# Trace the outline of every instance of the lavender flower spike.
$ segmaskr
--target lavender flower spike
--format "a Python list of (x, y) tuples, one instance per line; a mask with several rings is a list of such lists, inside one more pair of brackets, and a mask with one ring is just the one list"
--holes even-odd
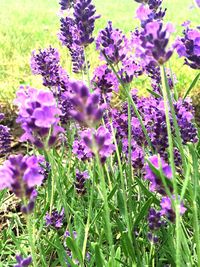
[[(149, 165), (150, 164), (146, 164), (145, 170), (146, 169), (145, 179), (150, 181), (150, 190), (152, 191), (156, 191), (162, 194), (165, 194), (164, 186), (163, 186), (161, 178), (156, 175)], [(162, 159), (160, 159), (161, 161), (161, 165), (163, 173), (168, 179), (171, 179), (172, 177), (172, 171), (170, 166)], [(159, 166), (159, 159), (157, 155), (152, 155), (154, 156), (149, 157), (149, 160), (154, 167), (155, 168), (158, 170), (160, 169)]]
[(19, 109), (19, 115), (16, 122), (20, 123), (24, 132), (23, 136), (21, 137), (21, 141), (28, 141), (38, 147), (42, 148), (46, 145), (50, 146), (54, 145), (58, 138), (60, 133), (61, 133), (65, 130), (59, 126), (59, 116), (62, 114), (60, 110), (57, 106), (56, 100), (51, 92), (43, 90), (39, 90), (28, 87), (26, 91), (22, 86), (17, 93), (17, 97), (14, 103), (18, 105)]
[(64, 214), (64, 208), (63, 208), (60, 213), (55, 209), (53, 210), (51, 214), (49, 213), (47, 213), (45, 217), (46, 223), (47, 226), (51, 226), (57, 229), (61, 228), (63, 224)]
[(92, 0), (78, 0), (74, 7), (74, 14), (75, 22), (77, 26), (78, 32), (78, 37), (79, 38), (75, 39), (75, 43), (80, 46), (85, 46), (85, 47), (92, 43), (94, 41), (94, 37), (93, 39), (92, 34), (94, 30), (94, 24), (96, 19), (100, 17), (101, 16), (96, 16), (94, 15), (96, 12), (95, 6), (92, 4)]
[(4, 163), (0, 168), (0, 190), (8, 188), (15, 193), (17, 197), (18, 197), (24, 201), (26, 198), (26, 202), (22, 208), (22, 212), (27, 213), (32, 211), (34, 207), (35, 200), (37, 195), (37, 193), (34, 187), (42, 184), (44, 177), (41, 173), (41, 168), (39, 165), (39, 159), (35, 156), (24, 156), (20, 155), (11, 155)]
[(12, 267), (25, 267), (29, 266), (32, 262), (32, 257), (30, 256), (26, 258), (23, 259), (21, 255), (16, 255), (17, 264)]
[(91, 127), (92, 126), (99, 122), (102, 118), (104, 109), (104, 105), (99, 106), (99, 103), (100, 99), (99, 94), (95, 93), (90, 94), (88, 87), (84, 84), (81, 82), (71, 82), (69, 86), (71, 90), (72, 93), (67, 94), (67, 96), (70, 99), (73, 106), (71, 113), (72, 117), (81, 124), (85, 126)]

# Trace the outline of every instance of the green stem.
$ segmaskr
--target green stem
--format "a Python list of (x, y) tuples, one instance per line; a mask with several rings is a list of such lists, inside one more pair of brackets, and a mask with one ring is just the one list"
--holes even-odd
[(174, 151), (172, 135), (170, 119), (169, 106), (169, 102), (167, 90), (167, 86), (165, 77), (165, 73), (164, 66), (161, 68), (162, 88), (162, 93), (163, 95), (165, 112), (167, 129), (169, 147), (170, 163), (172, 169), (173, 179), (172, 177), (173, 186), (175, 194), (175, 204), (176, 224), (176, 265), (177, 267), (181, 266), (180, 249), (180, 205), (178, 197), (178, 192), (176, 178), (176, 171), (174, 159)]
[(91, 87), (91, 83), (89, 70), (88, 61), (86, 49), (84, 46), (84, 54), (86, 67), (87, 73), (88, 84), (90, 91), (92, 90)]
[(112, 231), (111, 227), (110, 216), (110, 212), (108, 203), (108, 199), (106, 183), (104, 174), (102, 166), (100, 161), (99, 156), (97, 151), (93, 151), (95, 152), (96, 159), (97, 161), (97, 165), (100, 177), (101, 191), (104, 203), (105, 217), (105, 221), (107, 233), (107, 237), (109, 244), (111, 252), (111, 257), (114, 258), (113, 243)]
[(86, 251), (87, 242), (90, 226), (90, 222), (92, 215), (92, 208), (94, 196), (94, 185), (95, 181), (94, 180), (94, 176), (89, 168), (90, 177), (93, 177), (92, 182), (92, 187), (90, 192), (90, 196), (89, 207), (87, 221), (85, 228), (85, 234), (84, 239), (82, 252), (83, 258), (83, 262), (84, 262)]
[(26, 224), (29, 238), (29, 242), (31, 250), (31, 254), (33, 262), (33, 266), (36, 267), (38, 267), (37, 262), (37, 257), (35, 245), (35, 241), (33, 231), (34, 224), (31, 221), (31, 214), (28, 214), (26, 217)]

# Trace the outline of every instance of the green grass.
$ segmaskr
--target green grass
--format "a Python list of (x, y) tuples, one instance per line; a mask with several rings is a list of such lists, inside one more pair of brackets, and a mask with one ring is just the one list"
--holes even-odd
[[(58, 0), (1, 0), (0, 7), (0, 99), (13, 98), (14, 93), (21, 84), (29, 84), (36, 87), (41, 87), (41, 81), (38, 77), (34, 77), (31, 73), (29, 65), (31, 51), (35, 49), (47, 47), (50, 44), (60, 49), (63, 60), (63, 65), (68, 69), (69, 64), (66, 49), (62, 48), (57, 38), (57, 34), (59, 30), (59, 16), (58, 18), (59, 7)], [(119, 27), (125, 32), (132, 30), (138, 25), (138, 21), (134, 18), (135, 10), (138, 4), (131, 0), (109, 0), (105, 1), (95, 0), (98, 13), (102, 15), (101, 19), (96, 24), (95, 34), (97, 34), (98, 30), (104, 27), (108, 20), (112, 20), (115, 27)], [(164, 6), (168, 7), (167, 20), (172, 21), (177, 27), (178, 34), (182, 33), (180, 25), (183, 21), (188, 19), (192, 21), (195, 26), (198, 22), (198, 9), (191, 9), (192, 4), (191, 0), (184, 0), (184, 6), (182, 0), (164, 0)], [(184, 92), (195, 76), (195, 72), (183, 65), (183, 60), (177, 60), (176, 54), (172, 60), (171, 64), (173, 69), (177, 75), (179, 80), (178, 89)], [(98, 64), (98, 58), (96, 52), (91, 52), (90, 57), (93, 66)]]

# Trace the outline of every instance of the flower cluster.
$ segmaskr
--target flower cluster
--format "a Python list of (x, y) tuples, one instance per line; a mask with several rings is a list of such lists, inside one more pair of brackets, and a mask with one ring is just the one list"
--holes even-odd
[[(3, 155), (7, 154), (10, 150), (11, 146), (11, 138), (10, 129), (8, 127), (1, 124), (0, 125), (0, 154)], [(0, 121), (4, 118), (4, 114), (2, 113), (0, 113)]]
[(153, 21), (146, 24), (143, 34), (140, 36), (141, 46), (142, 47), (138, 47), (137, 53), (140, 58), (145, 61), (146, 61), (147, 64), (153, 61), (154, 62), (160, 65), (162, 65), (172, 56), (173, 50), (173, 49), (166, 50), (167, 46), (169, 42), (169, 38), (171, 34), (174, 30), (173, 26), (169, 22), (165, 27), (162, 22), (158, 21)]
[(22, 259), (24, 258), (20, 255), (16, 255), (17, 264), (14, 265), (14, 267), (25, 267), (29, 266), (32, 262), (32, 257), (30, 256), (26, 258)]
[(43, 85), (51, 88), (58, 87), (66, 87), (66, 86), (68, 79), (67, 73), (62, 68), (60, 65), (60, 58), (58, 50), (50, 46), (49, 48), (43, 50), (35, 51), (32, 52), (31, 63), (31, 68), (34, 75), (41, 75), (43, 78)]
[(73, 6), (76, 1), (77, 0), (60, 0), (59, 5), (60, 3), (61, 9), (62, 11), (66, 10)]
[(197, 27), (197, 29), (193, 29), (189, 28), (188, 22), (186, 25), (187, 25), (184, 31), (183, 30), (184, 37), (179, 37), (174, 45), (179, 56), (180, 57), (184, 57), (185, 59), (185, 64), (189, 66), (194, 69), (200, 69), (200, 31)]
[[(174, 222), (175, 220), (175, 212), (172, 206), (172, 202), (170, 198), (171, 197), (166, 196), (164, 197), (163, 197), (160, 203), (161, 207), (161, 215), (163, 215), (167, 217), (170, 221)], [(185, 213), (186, 209), (183, 204), (184, 203), (181, 203), (179, 208), (180, 212), (180, 215), (183, 215)]]
[[(81, 141), (75, 141), (78, 143), (74, 144), (73, 152), (81, 159), (86, 159), (90, 158), (94, 155), (98, 155), (99, 156), (102, 163), (104, 163), (109, 156), (115, 151), (115, 145), (114, 147), (112, 136), (110, 132), (105, 127), (101, 126), (96, 130), (92, 129), (88, 129), (83, 131), (80, 133), (80, 137)], [(82, 146), (79, 145), (80, 142)]]
[(160, 211), (156, 211), (154, 208), (150, 208), (148, 216), (148, 224), (150, 231), (148, 233), (148, 238), (151, 242), (155, 243), (159, 242), (157, 241), (159, 240), (157, 235), (156, 232), (157, 231), (163, 226), (165, 225), (165, 223), (163, 219), (162, 220), (162, 215)]
[[(168, 180), (172, 179), (172, 171), (170, 166), (161, 158), (159, 159), (160, 158), (156, 155), (154, 155), (150, 157), (148, 159), (151, 164), (151, 167), (148, 162), (145, 167), (145, 171), (146, 173), (144, 177), (145, 179), (150, 181), (150, 190), (153, 191), (159, 192), (160, 194), (164, 194), (166, 193), (165, 190), (162, 180), (159, 176), (159, 175), (155, 173), (155, 171), (156, 170), (159, 172), (160, 168), (162, 172), (165, 180), (165, 176)], [(153, 168), (155, 168), (155, 170), (151, 170), (153, 165)]]
[(82, 172), (77, 169), (76, 172), (76, 179), (74, 185), (75, 183), (75, 187), (78, 194), (82, 196), (83, 195), (86, 193), (85, 182), (89, 179), (89, 175), (87, 171), (84, 171)]
[(96, 46), (97, 50), (99, 50), (103, 59), (107, 58), (106, 59), (106, 60), (113, 64), (117, 64), (123, 60), (125, 58), (127, 50), (126, 46), (128, 41), (124, 34), (123, 34), (121, 30), (113, 28), (112, 23), (113, 22), (109, 21), (107, 27), (103, 30), (101, 30), (96, 41)]
[(97, 93), (90, 93), (88, 87), (84, 84), (81, 82), (70, 82), (69, 86), (72, 92), (66, 95), (70, 100), (73, 106), (72, 110), (70, 112), (72, 117), (82, 125), (86, 126), (91, 127), (97, 123), (102, 119), (104, 109), (104, 105), (99, 106), (100, 99), (100, 95)]
[(114, 74), (108, 67), (107, 65), (101, 65), (95, 69), (93, 78), (91, 82), (95, 91), (99, 93), (101, 97), (101, 101), (103, 104), (106, 100), (106, 103), (109, 103), (112, 97), (113, 93), (114, 92), (118, 92), (119, 88), (119, 82), (117, 78)]
[(55, 208), (51, 213), (46, 213), (45, 219), (46, 221), (46, 226), (50, 226), (56, 229), (57, 229), (61, 228), (63, 224), (64, 214), (64, 208), (60, 211), (62, 212), (58, 212)]
[(75, 73), (84, 72), (86, 71), (86, 64), (89, 68), (89, 63), (85, 59), (84, 51), (84, 47), (86, 47), (94, 41), (94, 39), (92, 36), (94, 29), (94, 24), (96, 19), (100, 17), (95, 15), (96, 12), (95, 7), (92, 3), (92, 0), (79, 0), (75, 2), (73, 16), (68, 16), (64, 18), (61, 18), (61, 26), (60, 30), (59, 37), (63, 45), (65, 45), (69, 50), (72, 60), (73, 66), (73, 70)]
[(18, 155), (11, 155), (4, 163), (0, 168), (0, 189), (9, 188), (13, 192), (23, 201), (22, 212), (27, 213), (31, 212), (33, 210), (35, 201), (37, 194), (36, 190), (33, 188), (36, 186), (40, 186), (44, 178), (40, 171), (41, 167), (39, 165), (39, 159), (35, 156), (24, 156), (20, 154)]
[(61, 115), (61, 112), (59, 108), (57, 108), (56, 100), (51, 92), (43, 90), (38, 90), (30, 87), (26, 88), (21, 87), (17, 93), (17, 98), (15, 99), (15, 103), (19, 109), (19, 115), (16, 122), (20, 123), (22, 128), (26, 132), (21, 136), (21, 141), (28, 141), (38, 147), (42, 148), (47, 145), (50, 146), (54, 145), (57, 140), (59, 136), (59, 133), (63, 132), (63, 128), (59, 126), (59, 115)]

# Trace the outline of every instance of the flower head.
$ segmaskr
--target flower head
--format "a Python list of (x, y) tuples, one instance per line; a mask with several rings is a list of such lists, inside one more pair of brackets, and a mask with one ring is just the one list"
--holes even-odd
[(46, 221), (46, 225), (49, 226), (53, 227), (57, 229), (61, 228), (63, 224), (64, 214), (64, 208), (60, 211), (62, 212), (58, 212), (55, 208), (51, 213), (46, 213), (45, 219)]
[(30, 256), (26, 258), (23, 259), (21, 255), (16, 255), (17, 264), (13, 266), (16, 267), (25, 267), (29, 266), (32, 262), (32, 257)]
[(60, 58), (58, 50), (50, 46), (49, 48), (43, 50), (35, 51), (32, 52), (31, 63), (31, 68), (34, 75), (41, 75), (43, 78), (43, 85), (49, 87), (65, 87), (67, 83), (68, 79), (67, 73), (64, 71), (60, 65)]
[(0, 124), (0, 154), (6, 154), (10, 151), (11, 145), (11, 138), (10, 129), (6, 126)]
[(26, 202), (22, 208), (23, 213), (31, 212), (34, 208), (34, 204), (37, 193), (34, 188), (36, 186), (40, 186), (44, 178), (44, 177), (41, 173), (41, 168), (39, 165), (39, 159), (35, 156), (23, 156), (21, 154), (17, 155), (11, 155), (4, 163), (0, 168), (0, 189), (8, 188), (15, 193), (17, 197), (21, 198), (24, 201), (26, 198)]
[[(162, 194), (165, 194), (165, 192), (163, 184), (161, 179), (158, 174), (157, 175), (148, 163), (147, 163), (145, 167), (146, 174), (145, 175), (145, 179), (150, 181), (150, 187), (151, 191), (156, 191)], [(162, 159), (159, 160), (159, 159), (157, 155), (152, 155), (154, 156), (149, 157), (149, 161), (153, 166), (155, 169), (159, 171), (160, 167), (160, 163), (161, 164), (161, 168), (164, 175), (167, 179), (172, 179), (172, 171), (170, 166)]]
[(95, 16), (96, 11), (95, 7), (92, 3), (92, 0), (78, 0), (75, 5), (74, 8), (74, 19), (77, 26), (77, 39), (75, 39), (75, 43), (79, 45), (80, 46), (87, 46), (93, 42), (95, 38), (91, 37), (94, 30), (94, 26), (95, 20), (100, 17), (99, 16)]
[(16, 122), (20, 123), (22, 128), (26, 132), (21, 136), (21, 141), (28, 141), (37, 146), (38, 147), (43, 148), (47, 141), (49, 146), (51, 146), (55, 143), (58, 138), (59, 133), (63, 132), (63, 128), (58, 125), (59, 121), (59, 115), (61, 115), (61, 111), (57, 106), (56, 100), (51, 92), (43, 90), (39, 90), (28, 87), (26, 91), (22, 86), (17, 93), (17, 98), (15, 99), (15, 103), (19, 109), (19, 115)]
[(103, 60), (105, 56), (107, 58), (105, 59), (114, 64), (117, 64), (125, 58), (127, 49), (126, 43), (127, 45), (127, 40), (124, 34), (118, 29), (114, 29), (111, 21), (109, 21), (107, 27), (103, 30), (101, 30), (98, 37), (96, 41), (96, 49), (100, 51), (103, 58)]
[(70, 85), (71, 91), (72, 92), (67, 95), (71, 101), (73, 107), (71, 111), (71, 114), (73, 118), (81, 124), (90, 127), (94, 125), (99, 122), (102, 118), (104, 109), (104, 105), (99, 106), (100, 98), (99, 94), (95, 93), (90, 93), (88, 87), (84, 84), (81, 82), (71, 82)]
[[(175, 220), (175, 212), (172, 206), (172, 202), (170, 198), (171, 197), (165, 196), (167, 197), (163, 197), (160, 203), (161, 207), (161, 214), (167, 217), (170, 221), (174, 222)], [(180, 215), (183, 215), (185, 213), (186, 209), (183, 204), (184, 203), (181, 203), (179, 208), (180, 212)], [(174, 195), (173, 198), (175, 198)]]
[(82, 172), (77, 169), (76, 171), (76, 175), (75, 186), (76, 190), (79, 195), (84, 195), (86, 193), (85, 182), (89, 179), (89, 175), (87, 171), (84, 171)]
[(180, 57), (184, 57), (185, 59), (185, 64), (189, 66), (194, 69), (200, 69), (200, 31), (198, 28), (196, 29), (189, 28), (189, 26), (187, 23), (183, 32), (184, 37), (179, 37), (174, 45), (175, 48), (179, 56)]

